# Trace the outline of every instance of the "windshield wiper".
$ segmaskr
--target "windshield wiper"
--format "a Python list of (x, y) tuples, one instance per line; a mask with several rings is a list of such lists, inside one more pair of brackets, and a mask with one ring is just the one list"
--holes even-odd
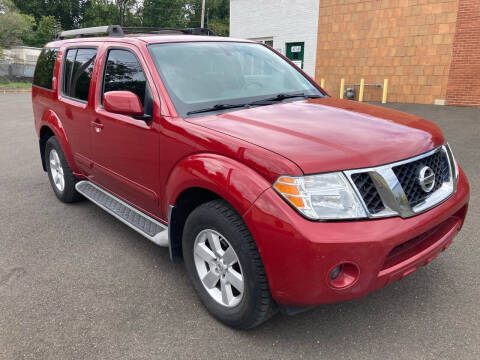
[(187, 116), (188, 115), (207, 112), (221, 110), (235, 108), (245, 107), (247, 104), (217, 104), (213, 106), (206, 108), (195, 110), (194, 110), (187, 112)]
[(306, 94), (303, 92), (297, 92), (295, 93), (281, 93), (276, 95), (276, 96), (241, 104), (217, 104), (213, 106), (201, 109), (189, 111), (187, 115), (216, 111), (235, 108), (241, 108), (253, 106), (267, 105), (287, 99), (300, 97), (305, 98), (320, 98), (324, 96), (316, 94)]
[(246, 105), (260, 105), (269, 104), (274, 102), (278, 102), (282, 101), (286, 99), (299, 97), (308, 98), (319, 98), (323, 97), (322, 95), (312, 94), (306, 94), (303, 92), (298, 92), (294, 93), (281, 93), (273, 97), (271, 97), (251, 102)]

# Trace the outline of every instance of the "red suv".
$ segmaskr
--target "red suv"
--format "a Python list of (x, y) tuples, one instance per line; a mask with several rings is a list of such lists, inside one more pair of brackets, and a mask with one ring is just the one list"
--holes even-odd
[[(69, 203), (86, 197), (145, 237), (169, 249), (172, 260), (183, 260), (201, 301), (217, 319), (236, 328), (251, 328), (266, 320), (278, 310), (291, 314), (315, 305), (358, 298), (405, 276), (429, 262), (449, 246), (466, 218), (470, 186), (437, 125), (416, 116), (366, 104), (334, 99), (284, 56), (261, 43), (213, 36), (206, 29), (152, 30), (147, 34), (131, 34), (117, 26), (65, 31), (43, 49), (36, 68), (32, 96), (34, 116), (43, 167), (59, 200)], [(105, 31), (106, 36), (93, 36)]]

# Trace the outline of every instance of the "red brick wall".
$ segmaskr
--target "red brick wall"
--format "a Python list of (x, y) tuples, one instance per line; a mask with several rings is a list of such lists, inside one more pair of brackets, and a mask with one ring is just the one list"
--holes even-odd
[[(325, 78), (327, 91), (333, 96), (339, 97), (340, 78), (344, 77), (347, 83), (358, 83), (361, 77), (365, 78), (366, 83), (383, 83), (384, 77), (389, 79), (388, 102), (410, 102), (431, 104), (436, 99), (445, 99), (446, 95), (457, 18), (458, 0), (320, 0), (317, 57), (316, 81)], [(381, 100), (381, 89), (368, 87), (365, 91), (365, 100)], [(461, 0), (473, 4), (480, 4), (480, 0)]]
[(446, 100), (448, 105), (459, 105), (480, 106), (480, 0), (459, 0), (459, 4), (455, 36), (453, 50), (453, 55), (450, 69)]

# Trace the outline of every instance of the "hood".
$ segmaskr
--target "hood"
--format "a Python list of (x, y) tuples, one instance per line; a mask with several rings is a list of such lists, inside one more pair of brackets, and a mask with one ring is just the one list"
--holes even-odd
[(433, 123), (416, 116), (385, 108), (351, 101), (327, 98), (282, 103), (203, 117), (186, 119), (191, 122), (223, 133), (262, 147), (286, 157), (298, 165), (305, 174), (369, 167), (380, 165), (412, 157), (431, 150), (445, 142), (440, 129)]

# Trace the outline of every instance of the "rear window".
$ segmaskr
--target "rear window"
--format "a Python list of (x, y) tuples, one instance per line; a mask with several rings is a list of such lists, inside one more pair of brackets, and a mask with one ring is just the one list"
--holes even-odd
[(88, 101), (89, 88), (96, 56), (97, 50), (89, 48), (91, 49), (69, 49), (65, 55), (62, 88), (63, 94), (70, 97), (84, 101)]
[(53, 72), (56, 58), (59, 48), (44, 48), (41, 52), (37, 61), (36, 67), (34, 72), (33, 85), (49, 89), (52, 89), (52, 84)]

